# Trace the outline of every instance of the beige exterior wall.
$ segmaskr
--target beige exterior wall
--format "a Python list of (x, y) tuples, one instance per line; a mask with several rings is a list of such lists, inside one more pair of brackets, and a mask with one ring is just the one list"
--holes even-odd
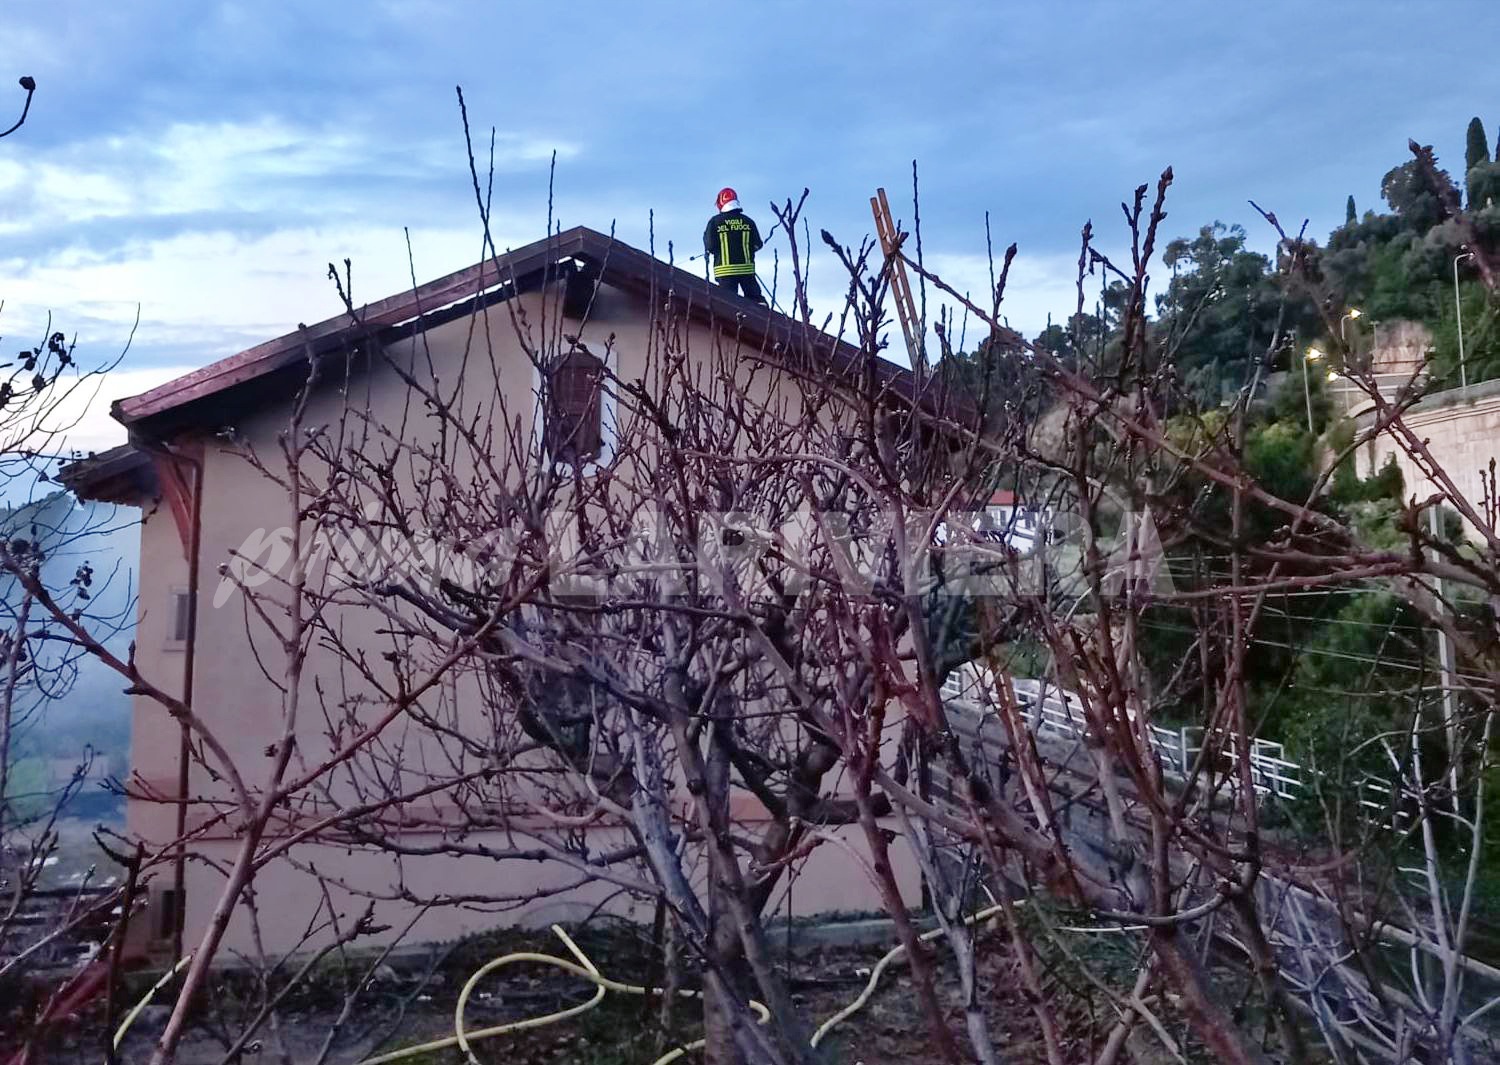
[[(171, 639), (175, 592), (187, 590), (188, 567), (181, 539), (169, 508), (164, 502), (147, 509), (143, 516), (140, 541), (139, 591), (135, 640), (137, 663), (143, 675), (170, 695), (182, 696), (184, 645)], [(131, 762), (137, 786), (174, 800), (177, 794), (180, 727), (151, 697), (135, 696), (132, 703)], [(170, 805), (131, 800), (127, 805), (127, 829), (152, 843), (167, 843), (175, 837), (175, 808)]]
[[(599, 911), (649, 923), (655, 911), (652, 902), (635, 899), (602, 881), (575, 887), (577, 874), (561, 862), (495, 862), (468, 856), (435, 855), (399, 862), (387, 855), (328, 846), (296, 847), (292, 861), (270, 862), (256, 878), (255, 891), (261, 941), (269, 955), (316, 945), (334, 937), (320, 893), (326, 885), (336, 910), (338, 927), (346, 928), (373, 902), (367, 892), (379, 892), (398, 882), (421, 898), (473, 891), (501, 897), (546, 894), (524, 905), (438, 906), (420, 915), (417, 907), (386, 899), (373, 900), (375, 921), (391, 929), (359, 940), (365, 947), (400, 937), (404, 945), (448, 940), (499, 926), (544, 927), (554, 922), (577, 921)], [(783, 877), (765, 912), (768, 918), (883, 910), (874, 885), (846, 848), (827, 842), (802, 861), (790, 883)], [(208, 926), (224, 877), (198, 860), (188, 864), (184, 949), (192, 949)], [(256, 956), (255, 938), (249, 909), (241, 905), (228, 924), (221, 957)], [(890, 850), (893, 871), (909, 905), (916, 905), (921, 893), (920, 873), (909, 850), (899, 843)], [(236, 852), (230, 841), (211, 841), (193, 847), (194, 853), (226, 868)], [(857, 827), (837, 830), (855, 851), (867, 851)], [(476, 834), (470, 841), (503, 847), (507, 840), (498, 834)], [(590, 832), (590, 846), (609, 846), (613, 833)], [(322, 883), (306, 870), (315, 867), (324, 878)], [(306, 936), (310, 924), (322, 927)]]
[[(278, 675), (281, 652), (263, 624), (246, 612), (243, 596), (235, 592), (215, 606), (221, 568), (248, 538), (292, 524), (289, 498), (234, 449), (210, 441), (204, 459), (201, 565), (196, 651), (195, 708), (254, 788), (273, 763), (267, 748), (280, 737), (283, 696), (265, 674)], [(378, 892), (399, 880), (416, 892), (500, 891), (517, 897), (574, 880), (577, 873), (556, 862), (495, 863), (481, 858), (434, 857), (399, 861), (391, 857), (304, 844), (291, 857), (346, 886), (334, 899), (347, 921), (364, 909), (363, 886)], [(499, 395), (529, 429), (537, 376), (517, 336), (509, 306), (490, 308), (488, 336), (469, 317), (450, 322), (390, 350), (399, 359), (432, 360), (443, 382), (462, 382), (462, 404), (485, 410)], [(166, 639), (172, 590), (186, 585), (184, 551), (169, 509), (164, 505), (149, 516), (142, 541), (139, 660), (147, 677), (180, 679), (183, 654)], [(322, 904), (316, 879), (290, 862), (269, 864), (255, 882), (263, 942), (272, 951), (294, 946)], [(602, 287), (582, 338), (599, 355), (611, 335), (615, 371), (628, 380), (651, 377), (654, 338), (641, 301)], [(877, 892), (845, 848), (829, 845), (817, 848), (791, 890), (796, 913), (879, 908)], [(451, 907), (432, 910), (411, 933), (413, 940), (442, 939), (499, 923), (552, 921), (556, 914), (587, 912), (613, 888), (597, 885), (503, 915)], [(300, 689), (299, 738), (293, 774), (328, 749), (327, 722), (313, 682), (334, 693), (365, 683), (335, 656), (314, 648)], [(187, 870), (186, 945), (200, 937), (237, 846), (228, 827), (212, 830), (194, 849), (214, 862), (194, 861)], [(141, 777), (176, 790), (178, 726), (153, 702), (137, 700), (132, 758)], [(429, 424), (396, 374), (384, 367), (355, 379), (349, 387), (351, 405), (371, 411), (375, 424), (393, 432), (425, 432)], [(273, 465), (277, 462), (276, 435), (286, 427), (285, 406), (258, 412), (234, 426), (242, 443)], [(383, 648), (376, 611), (349, 609), (337, 617), (340, 630), (351, 643)], [(153, 839), (171, 838), (172, 808), (130, 803), (130, 826)], [(560, 324), (549, 320), (556, 294), (531, 294), (513, 302), (539, 339)], [(312, 397), (304, 425), (337, 424), (345, 399), (330, 386)], [(723, 342), (699, 324), (684, 324), (686, 351), (706, 355)], [(376, 919), (399, 933), (414, 912), (402, 903), (377, 902)], [(231, 923), (227, 949), (249, 951), (252, 932), (243, 912)], [(913, 900), (920, 888), (910, 856), (898, 852), (898, 876)], [(191, 794), (225, 794), (225, 787), (193, 766)], [(327, 798), (348, 802), (353, 790), (337, 780)], [(758, 380), (768, 376), (747, 357), (741, 365)], [(413, 748), (400, 752), (415, 765), (425, 751)], [(774, 388), (769, 384), (756, 390), (769, 401)], [(628, 898), (613, 907), (632, 913)]]
[[(1500, 460), (1500, 380), (1439, 393), (1421, 402), (1406, 415), (1404, 423), (1418, 439), (1424, 440), (1433, 459), (1445, 472), (1480, 514), (1490, 462)], [(1362, 450), (1361, 471), (1367, 475), (1382, 468), (1392, 456), (1403, 473), (1405, 497), (1427, 498), (1440, 490), (1390, 433), (1381, 434)]]
[(1424, 371), (1432, 350), (1433, 338), (1429, 329), (1419, 321), (1397, 320), (1386, 323), (1371, 323), (1369, 327), (1373, 344), (1369, 354), (1370, 370), (1378, 375), (1396, 375), (1410, 377)]

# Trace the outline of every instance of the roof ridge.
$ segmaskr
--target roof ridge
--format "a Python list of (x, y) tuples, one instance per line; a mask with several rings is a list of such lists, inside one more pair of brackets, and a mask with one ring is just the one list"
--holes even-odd
[(877, 355), (872, 363), (861, 349), (812, 325), (764, 306), (749, 303), (725, 289), (614, 237), (584, 226), (576, 226), (380, 300), (293, 331), (207, 365), (143, 393), (113, 402), (112, 415), (126, 426), (142, 430), (153, 423), (160, 429), (192, 420), (188, 410), (209, 399), (305, 364), (314, 355), (337, 349), (358, 332), (408, 326), (442, 310), (487, 297), (509, 281), (516, 285), (553, 269), (564, 259), (593, 260), (610, 284), (639, 296), (686, 296), (685, 312), (709, 324), (732, 325), (742, 341), (755, 345), (768, 357), (811, 356), (812, 363), (786, 367), (798, 373), (815, 368), (845, 374), (872, 367), (876, 389), (895, 392), (904, 402), (915, 402), (919, 385), (911, 370)]

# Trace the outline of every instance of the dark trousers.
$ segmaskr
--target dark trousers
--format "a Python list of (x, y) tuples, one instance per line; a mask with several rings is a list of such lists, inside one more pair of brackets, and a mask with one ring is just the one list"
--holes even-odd
[(717, 277), (717, 283), (732, 292), (738, 292), (752, 302), (764, 305), (766, 302), (756, 278), (753, 274), (741, 275)]

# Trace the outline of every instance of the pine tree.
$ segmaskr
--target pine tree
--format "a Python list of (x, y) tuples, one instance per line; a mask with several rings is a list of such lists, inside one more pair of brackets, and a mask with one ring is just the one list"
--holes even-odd
[(1472, 118), (1468, 126), (1467, 131), (1465, 162), (1465, 173), (1480, 164), (1490, 162), (1489, 148), (1481, 120), (1477, 116)]
[(1357, 216), (1355, 200), (1352, 194), (1348, 196), (1346, 204), (1346, 225), (1351, 225), (1355, 224), (1357, 220)]

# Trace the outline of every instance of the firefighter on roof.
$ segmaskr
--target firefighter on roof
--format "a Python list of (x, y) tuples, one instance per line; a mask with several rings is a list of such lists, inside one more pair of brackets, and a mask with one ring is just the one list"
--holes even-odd
[(755, 275), (754, 255), (763, 245), (755, 222), (742, 212), (735, 189), (725, 187), (719, 193), (717, 199), (718, 213), (709, 220), (704, 233), (705, 254), (713, 259), (713, 274), (718, 283), (733, 291), (739, 291), (753, 302), (764, 304), (765, 300)]

